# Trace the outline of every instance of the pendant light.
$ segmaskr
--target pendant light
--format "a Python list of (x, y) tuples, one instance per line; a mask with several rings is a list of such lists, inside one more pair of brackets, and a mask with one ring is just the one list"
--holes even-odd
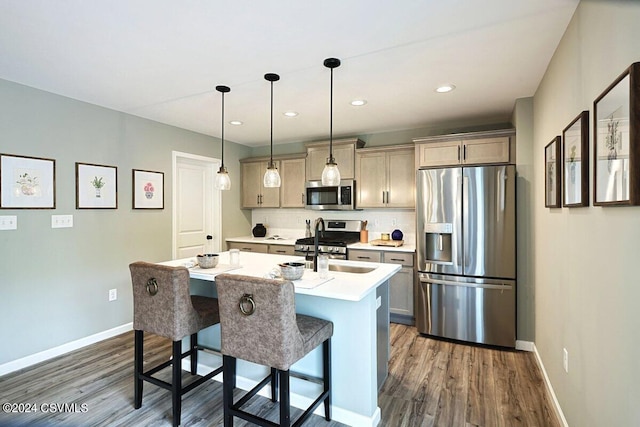
[(340, 173), (334, 158), (332, 149), (333, 107), (333, 69), (338, 67), (341, 63), (339, 59), (335, 58), (328, 58), (324, 60), (324, 66), (331, 70), (331, 83), (330, 106), (330, 135), (329, 156), (322, 174), (322, 186), (339, 186), (341, 177), (340, 178)]
[(221, 149), (221, 165), (216, 175), (215, 185), (217, 189), (222, 190), (230, 190), (231, 185), (230, 178), (227, 171), (226, 167), (224, 165), (224, 94), (230, 92), (230, 88), (228, 86), (220, 85), (216, 86), (216, 90), (222, 94), (222, 113), (221, 142), (222, 140)]
[(264, 175), (263, 182), (264, 187), (281, 187), (281, 179), (278, 170), (275, 166), (273, 159), (273, 83), (280, 79), (279, 75), (272, 73), (268, 73), (264, 75), (265, 79), (271, 83), (271, 110), (270, 125), (271, 129), (270, 138), (270, 160), (266, 171)]

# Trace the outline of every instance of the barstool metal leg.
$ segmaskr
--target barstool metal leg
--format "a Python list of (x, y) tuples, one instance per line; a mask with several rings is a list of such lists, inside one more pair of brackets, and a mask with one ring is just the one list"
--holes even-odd
[(143, 341), (144, 336), (142, 330), (135, 330), (134, 341), (134, 408), (139, 409), (142, 403), (143, 385), (143, 380), (139, 377), (143, 372)]
[(328, 393), (328, 394), (324, 401), (325, 417), (327, 421), (331, 421), (331, 413), (330, 409), (331, 399), (331, 340), (329, 337), (323, 344), (323, 390)]
[(291, 423), (290, 416), (290, 374), (289, 370), (283, 371), (278, 369), (279, 377), (279, 386), (280, 390), (279, 394), (280, 402), (280, 427), (289, 427)]
[(195, 333), (190, 336), (190, 366), (192, 375), (196, 375), (197, 373), (198, 349), (197, 351), (198, 339), (198, 335), (199, 334)]
[(181, 341), (173, 341), (172, 373), (172, 387), (171, 387), (173, 411), (173, 426), (175, 427), (180, 424), (181, 410), (181, 382), (182, 384), (181, 375), (181, 355), (182, 351), (181, 346)]
[(233, 416), (230, 412), (230, 410), (233, 405), (233, 391), (235, 387), (235, 375), (236, 359), (230, 356), (223, 355), (223, 397), (224, 427), (233, 427)]
[(271, 368), (271, 398), (272, 402), (277, 402), (278, 398), (278, 378), (277, 369), (273, 368)]

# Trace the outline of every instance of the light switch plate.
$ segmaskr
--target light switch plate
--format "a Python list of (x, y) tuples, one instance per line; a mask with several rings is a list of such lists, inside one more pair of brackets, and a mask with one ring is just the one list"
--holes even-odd
[(51, 218), (51, 228), (69, 228), (73, 227), (73, 215), (52, 215)]
[(17, 228), (17, 216), (10, 216), (4, 215), (6, 216), (0, 216), (0, 230), (16, 230)]

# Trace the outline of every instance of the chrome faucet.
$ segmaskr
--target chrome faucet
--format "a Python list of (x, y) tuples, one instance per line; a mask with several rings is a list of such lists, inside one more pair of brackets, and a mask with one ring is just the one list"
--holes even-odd
[[(325, 230), (325, 224), (323, 218), (320, 217), (315, 220), (314, 231), (314, 248), (313, 267), (313, 271), (317, 273), (317, 264), (319, 245), (319, 232), (324, 234)], [(319, 230), (319, 226), (321, 226), (321, 230)]]

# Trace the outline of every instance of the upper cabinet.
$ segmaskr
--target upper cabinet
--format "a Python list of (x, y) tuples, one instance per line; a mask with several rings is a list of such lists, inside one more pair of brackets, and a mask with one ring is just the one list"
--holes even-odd
[(268, 208), (287, 207), (304, 208), (305, 204), (304, 196), (305, 190), (305, 154), (300, 154), (274, 157), (274, 162), (279, 172), (281, 179), (281, 188), (266, 188), (263, 184), (263, 178), (270, 159), (264, 157), (241, 159), (241, 193), (242, 208)]
[(305, 169), (306, 161), (304, 157), (296, 158), (286, 159), (280, 160), (280, 174), (281, 178), (280, 197), (280, 207), (305, 208)]
[(415, 208), (415, 150), (413, 144), (370, 148), (357, 150), (355, 158), (356, 182), (356, 207), (361, 208)]
[[(355, 179), (355, 174), (354, 164), (355, 160), (355, 150), (364, 146), (365, 142), (356, 138), (333, 140), (333, 155), (337, 164), (342, 179)], [(329, 141), (315, 142), (306, 144), (307, 149), (306, 170), (306, 180), (321, 180), (323, 170), (329, 156)]]
[[(258, 160), (250, 159), (243, 159), (241, 162), (241, 184), (242, 192), (241, 196), (242, 204), (242, 208), (279, 207), (280, 203), (280, 188), (265, 188), (263, 184), (263, 178), (267, 168), (269, 160), (262, 159)], [(279, 162), (274, 160), (276, 167), (280, 168)]]
[(501, 164), (515, 163), (515, 132), (512, 128), (507, 130), (459, 134), (419, 138), (413, 140), (416, 147), (416, 168), (458, 165), (493, 164)]

